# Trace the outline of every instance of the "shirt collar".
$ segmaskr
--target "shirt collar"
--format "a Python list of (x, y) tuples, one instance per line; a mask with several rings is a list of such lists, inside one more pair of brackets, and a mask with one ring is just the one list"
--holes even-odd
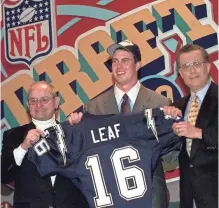
[[(138, 81), (135, 86), (132, 87), (126, 94), (129, 96), (129, 100), (134, 104), (136, 100), (137, 96), (141, 86), (140, 82)], [(125, 94), (125, 92), (124, 92), (115, 85), (114, 88), (114, 92), (117, 104), (119, 107), (120, 102), (121, 103), (123, 95)]]
[[(208, 82), (201, 90), (199, 90), (196, 94), (197, 96), (200, 101), (200, 103), (202, 103), (207, 92), (210, 86), (211, 82), (210, 78)], [(193, 97), (195, 93), (191, 91), (191, 97)]]
[(44, 121), (37, 120), (33, 118), (32, 117), (32, 122), (35, 124), (36, 128), (37, 128), (43, 131), (44, 130), (50, 127), (55, 125), (56, 124), (55, 115), (53, 115), (53, 117), (51, 119)]

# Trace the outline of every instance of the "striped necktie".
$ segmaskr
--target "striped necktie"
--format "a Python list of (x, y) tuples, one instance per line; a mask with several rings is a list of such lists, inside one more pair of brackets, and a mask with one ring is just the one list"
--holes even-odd
[(121, 106), (121, 112), (119, 113), (123, 114), (126, 114), (131, 112), (130, 104), (128, 95), (126, 94), (124, 94), (123, 99)]
[[(198, 99), (197, 95), (195, 94), (192, 99), (192, 100), (189, 111), (188, 118), (188, 122), (193, 126), (195, 126), (197, 117), (199, 112), (199, 108)], [(190, 155), (192, 143), (192, 139), (189, 139), (188, 137), (187, 142), (187, 150)]]

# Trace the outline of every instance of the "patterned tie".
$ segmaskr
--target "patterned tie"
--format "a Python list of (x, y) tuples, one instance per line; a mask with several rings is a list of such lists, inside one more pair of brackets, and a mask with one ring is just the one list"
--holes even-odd
[[(189, 111), (188, 118), (188, 122), (193, 126), (195, 126), (197, 117), (199, 112), (199, 108), (198, 99), (197, 95), (195, 94), (192, 99), (192, 100)], [(187, 150), (190, 155), (192, 143), (192, 139), (189, 139), (188, 137), (187, 142)]]
[(131, 111), (129, 100), (129, 98), (127, 94), (124, 94), (123, 99), (121, 106), (121, 112), (119, 113), (124, 114), (132, 112)]

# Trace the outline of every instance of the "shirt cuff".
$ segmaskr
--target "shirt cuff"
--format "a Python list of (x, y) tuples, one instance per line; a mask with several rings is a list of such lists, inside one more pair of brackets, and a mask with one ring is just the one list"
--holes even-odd
[(13, 154), (14, 154), (14, 158), (16, 163), (16, 165), (20, 166), (26, 153), (28, 152), (25, 150), (20, 146), (18, 148), (14, 149)]

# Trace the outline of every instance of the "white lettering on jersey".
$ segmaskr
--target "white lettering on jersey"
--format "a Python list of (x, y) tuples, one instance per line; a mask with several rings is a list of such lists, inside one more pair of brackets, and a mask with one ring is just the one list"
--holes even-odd
[[(115, 149), (111, 155), (111, 161), (114, 172), (115, 177), (120, 196), (128, 201), (129, 200), (131, 200), (143, 197), (146, 192), (147, 188), (146, 180), (145, 177), (144, 170), (139, 167), (136, 165), (130, 165), (126, 167), (125, 166), (123, 161), (127, 159), (129, 164), (130, 164), (134, 162), (142, 160), (140, 158), (139, 151), (135, 148), (131, 146), (126, 146), (124, 147)], [(130, 185), (128, 181), (132, 181), (132, 185)]]
[(109, 206), (113, 205), (112, 195), (109, 193), (108, 192), (104, 178), (102, 168), (100, 162), (99, 156), (98, 155), (94, 155), (92, 156), (88, 156), (87, 159), (86, 164), (85, 162), (86, 169), (89, 169), (91, 174), (95, 192), (96, 194), (94, 198), (95, 207), (98, 208), (106, 207)]
[(120, 128), (119, 130), (120, 124), (120, 123), (116, 124), (112, 125), (114, 126), (102, 127), (98, 129), (99, 136), (97, 136), (98, 138), (95, 137), (94, 130), (91, 130), (91, 134), (93, 141), (93, 143), (97, 143), (107, 141), (113, 139), (119, 138), (120, 134), (119, 136)]
[[(121, 197), (128, 201), (143, 197), (147, 190), (147, 185), (145, 177), (144, 170), (139, 167), (135, 164), (131, 165), (131, 163), (141, 160), (138, 150), (131, 146), (124, 146), (126, 147), (119, 148), (114, 150), (110, 157), (113, 170), (118, 190)], [(108, 191), (107, 186), (104, 175), (103, 169), (100, 160), (98, 153), (97, 155), (88, 156), (85, 163), (86, 169), (89, 169), (92, 179), (95, 192), (95, 196), (93, 197), (96, 208), (102, 208), (110, 206), (110, 208), (113, 204), (113, 198), (112, 194)], [(124, 164), (124, 160), (128, 160), (129, 165), (125, 166)]]
[(33, 147), (34, 151), (36, 152), (38, 156), (41, 156), (46, 153), (50, 150), (50, 148), (46, 140), (44, 139), (46, 138), (43, 138), (37, 142)]
[(145, 115), (147, 119), (147, 123), (148, 129), (151, 129), (157, 141), (159, 142), (158, 136), (155, 124), (154, 118), (152, 116), (152, 109), (146, 109), (145, 111)]
[(60, 124), (57, 124), (53, 126), (54, 129), (56, 133), (57, 137), (57, 144), (60, 152), (63, 158), (64, 165), (66, 165), (66, 154), (65, 154), (67, 151), (66, 145), (64, 139), (65, 136), (62, 128)]

